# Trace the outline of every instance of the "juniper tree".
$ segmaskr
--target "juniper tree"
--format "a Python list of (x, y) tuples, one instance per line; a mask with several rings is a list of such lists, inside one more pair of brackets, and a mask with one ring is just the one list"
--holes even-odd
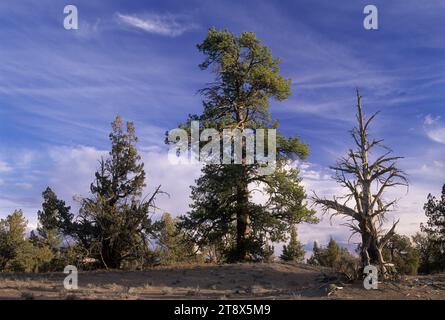
[(325, 248), (319, 246), (317, 242), (314, 242), (312, 256), (308, 260), (308, 264), (326, 267), (334, 268), (342, 258), (342, 255), (348, 254), (347, 250), (340, 247), (336, 241), (331, 237), (330, 240)]
[(313, 265), (332, 268), (336, 271), (341, 273), (345, 276), (350, 280), (355, 280), (359, 277), (360, 263), (360, 259), (350, 253), (347, 249), (340, 246), (335, 240), (331, 238), (328, 244), (325, 248), (318, 246), (317, 242), (314, 242), (313, 252), (312, 256), (307, 260), (308, 264)]
[(73, 234), (74, 228), (72, 221), (74, 216), (70, 211), (71, 207), (66, 205), (64, 201), (59, 199), (53, 190), (48, 186), (42, 194), (43, 199), (42, 210), (37, 211), (38, 225), (36, 232), (32, 231), (31, 238), (35, 243), (35, 244), (40, 243), (47, 245), (55, 252), (61, 245), (64, 238)]
[(445, 184), (442, 189), (442, 193), (440, 199), (438, 199), (429, 193), (427, 201), (424, 206), (425, 214), (428, 219), (426, 223), (421, 225), (421, 228), (436, 245), (441, 248), (441, 251), (445, 253)]
[(437, 242), (431, 241), (430, 237), (426, 234), (422, 232), (417, 232), (412, 238), (413, 243), (415, 248), (418, 253), (419, 257), (419, 265), (418, 272), (426, 274), (435, 273), (444, 271), (445, 267), (445, 256), (441, 248), (437, 244)]
[(283, 245), (283, 251), (280, 257), (281, 260), (286, 261), (303, 262), (305, 253), (304, 246), (298, 241), (297, 236), (297, 231), (295, 227), (292, 227), (290, 233), (290, 239), (288, 245)]
[(430, 193), (428, 196), (427, 201), (424, 206), (425, 215), (428, 217), (427, 223), (421, 224), (421, 229), (425, 236), (419, 235), (417, 236), (417, 240), (422, 250), (422, 269), (430, 271), (443, 271), (445, 268), (445, 184), (442, 189), (441, 197), (438, 199)]
[(403, 235), (395, 234), (388, 242), (383, 250), (383, 254), (386, 260), (394, 264), (397, 271), (400, 274), (416, 275), (420, 264), (420, 260), (419, 251), (414, 248), (409, 238), (409, 237)]
[[(372, 264), (380, 267), (386, 275), (387, 266), (382, 253), (383, 249), (394, 234), (398, 221), (394, 222), (388, 231), (383, 229), (387, 214), (397, 203), (397, 199), (385, 201), (384, 196), (388, 188), (408, 185), (405, 173), (396, 166), (397, 160), (402, 159), (391, 155), (392, 151), (382, 144), (383, 140), (370, 139), (369, 134), (370, 125), (375, 118), (378, 112), (367, 119), (363, 113), (361, 100), (362, 98), (357, 89), (357, 118), (358, 126), (352, 129), (351, 133), (356, 149), (349, 149), (347, 155), (339, 160), (335, 166), (331, 167), (335, 172), (334, 178), (336, 182), (346, 190), (346, 194), (342, 196), (336, 196), (331, 200), (315, 196), (313, 200), (326, 212), (330, 211), (334, 215), (339, 215), (349, 219), (349, 223), (345, 223), (352, 230), (353, 234), (358, 233), (361, 237), (361, 261), (363, 267)], [(377, 151), (378, 146), (385, 151), (378, 156)]]
[(160, 255), (160, 262), (167, 265), (182, 262), (188, 262), (197, 261), (197, 257), (192, 243), (187, 240), (183, 232), (177, 228), (177, 219), (175, 219), (168, 213), (164, 213), (160, 221), (156, 222), (157, 236), (156, 237)]
[[(295, 168), (286, 167), (292, 160), (303, 159), (308, 155), (308, 146), (304, 144), (296, 137), (286, 138), (278, 133), (277, 138), (277, 159), (275, 172), (270, 176), (261, 175), (260, 164), (247, 161), (245, 139), (241, 139), (242, 154), (240, 164), (208, 164), (203, 167), (201, 176), (192, 188), (192, 197), (191, 211), (186, 215), (181, 217), (181, 226), (192, 240), (201, 248), (215, 244), (222, 250), (227, 261), (242, 261), (248, 259), (261, 259), (268, 255), (268, 242), (283, 240), (294, 222), (315, 222), (314, 211), (307, 209), (305, 202), (305, 191), (300, 184), (299, 171)], [(206, 57), (200, 66), (202, 70), (210, 69), (215, 76), (214, 81), (200, 91), (203, 97), (203, 114), (190, 116), (187, 123), (180, 127), (188, 128), (192, 120), (199, 120), (200, 130), (214, 128), (221, 133), (225, 130), (238, 130), (243, 134), (250, 130), (254, 132), (259, 129), (278, 129), (278, 123), (272, 120), (269, 112), (270, 100), (284, 101), (290, 94), (291, 80), (283, 77), (280, 73), (280, 59), (273, 57), (269, 48), (261, 43), (252, 32), (244, 32), (238, 37), (228, 31), (218, 31), (212, 28), (198, 48)], [(263, 205), (252, 202), (252, 189), (261, 188), (266, 200)]]
[(34, 246), (32, 242), (26, 239), (26, 235), (27, 221), (21, 210), (16, 210), (4, 219), (0, 219), (0, 271), (27, 272), (35, 272), (48, 270), (49, 262), (53, 259), (54, 255), (51, 249), (47, 245), (38, 246)]
[(320, 265), (320, 257), (321, 249), (317, 241), (314, 241), (313, 246), (312, 253), (311, 257), (307, 259), (307, 263), (310, 265)]
[(124, 262), (141, 264), (149, 250), (149, 239), (152, 233), (152, 226), (150, 213), (154, 206), (155, 197), (160, 191), (160, 186), (150, 197), (142, 197), (142, 191), (145, 186), (145, 175), (144, 166), (135, 146), (138, 140), (135, 134), (135, 128), (132, 122), (127, 122), (125, 127), (121, 118), (118, 115), (112, 124), (112, 131), (109, 136), (111, 143), (111, 150), (108, 157), (100, 160), (99, 167), (95, 175), (95, 181), (90, 185), (91, 197), (82, 199), (82, 205), (76, 226), (76, 235), (86, 249), (107, 268), (120, 268)]
[(25, 244), (25, 235), (27, 224), (27, 222), (21, 210), (15, 210), (12, 214), (8, 215), (5, 219), (0, 219), (0, 271), (6, 270), (11, 263), (17, 256), (21, 249)]

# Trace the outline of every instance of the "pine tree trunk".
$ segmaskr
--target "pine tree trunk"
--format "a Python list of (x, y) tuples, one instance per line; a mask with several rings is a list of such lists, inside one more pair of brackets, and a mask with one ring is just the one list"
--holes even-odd
[(248, 211), (248, 187), (246, 183), (247, 179), (242, 179), (245, 177), (241, 177), (239, 186), (237, 191), (238, 193), (237, 200), (237, 214), (236, 221), (237, 225), (236, 252), (235, 256), (236, 261), (243, 261), (247, 260), (249, 250), (248, 239), (250, 231), (250, 219)]
[(248, 177), (248, 173), (246, 159), (246, 146), (245, 141), (243, 138), (241, 141), (242, 162), (241, 160), (240, 177), (239, 184), (237, 190), (237, 227), (236, 260), (239, 261), (243, 261), (247, 260), (248, 256), (249, 248), (248, 239), (250, 231), (250, 219), (248, 210), (249, 202)]
[(237, 233), (236, 256), (235, 258), (237, 262), (241, 262), (247, 260), (248, 247), (247, 242), (248, 217), (248, 216), (240, 212), (237, 216)]

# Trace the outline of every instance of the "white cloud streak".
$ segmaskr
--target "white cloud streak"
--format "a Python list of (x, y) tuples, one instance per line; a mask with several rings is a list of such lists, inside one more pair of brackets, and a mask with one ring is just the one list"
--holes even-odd
[(3, 173), (12, 171), (12, 168), (7, 162), (0, 160), (0, 173)]
[(435, 117), (431, 115), (427, 115), (424, 120), (424, 127), (426, 135), (432, 140), (438, 143), (445, 144), (445, 124), (441, 121), (440, 120), (440, 116), (436, 117)]
[(145, 32), (164, 36), (173, 37), (181, 36), (185, 32), (193, 30), (197, 28), (196, 24), (188, 22), (188, 18), (184, 16), (168, 14), (164, 15), (156, 14), (150, 14), (143, 17), (139, 17), (134, 15), (128, 15), (117, 13), (117, 17), (119, 21), (129, 26), (145, 31)]

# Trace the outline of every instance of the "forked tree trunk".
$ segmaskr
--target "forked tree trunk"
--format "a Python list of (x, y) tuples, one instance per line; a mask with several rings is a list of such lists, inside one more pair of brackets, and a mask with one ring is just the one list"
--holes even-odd
[[(366, 120), (362, 110), (361, 97), (357, 89), (357, 114), (358, 126), (351, 131), (357, 150), (350, 149), (347, 156), (339, 161), (336, 166), (330, 168), (336, 171), (335, 180), (349, 191), (346, 195), (330, 200), (314, 197), (314, 201), (323, 207), (324, 211), (333, 210), (335, 215), (342, 215), (350, 218), (350, 223), (346, 223), (354, 232), (360, 234), (362, 242), (361, 247), (361, 257), (362, 267), (372, 265), (379, 267), (385, 278), (387, 274), (388, 264), (384, 261), (382, 251), (389, 239), (395, 234), (396, 221), (390, 230), (383, 235), (382, 227), (387, 211), (396, 204), (396, 200), (387, 202), (383, 201), (384, 192), (387, 188), (399, 185), (407, 186), (407, 181), (403, 172), (395, 166), (395, 161), (401, 158), (388, 156), (392, 151), (388, 151), (371, 162), (369, 156), (372, 149), (381, 145), (382, 140), (370, 140), (368, 134), (369, 125), (378, 113)], [(337, 199), (346, 199), (343, 203)], [(349, 201), (354, 202), (349, 205)]]
[(388, 270), (388, 266), (384, 259), (383, 255), (383, 251), (384, 245), (381, 240), (383, 240), (377, 234), (375, 228), (371, 228), (372, 232), (366, 231), (370, 229), (368, 228), (364, 228), (361, 234), (362, 241), (361, 252), (360, 256), (363, 267), (370, 265), (377, 266), (384, 277), (386, 277)]

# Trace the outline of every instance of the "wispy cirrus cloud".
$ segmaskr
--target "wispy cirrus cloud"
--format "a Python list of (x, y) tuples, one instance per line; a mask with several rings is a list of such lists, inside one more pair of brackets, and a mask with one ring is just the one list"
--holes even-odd
[(15, 183), (15, 185), (17, 188), (27, 190), (32, 189), (33, 185), (29, 183), (23, 182), (19, 183)]
[(7, 162), (0, 160), (0, 172), (8, 172), (12, 171), (12, 168)]
[(440, 143), (445, 144), (445, 125), (442, 120), (441, 122), (441, 118), (440, 116), (434, 117), (431, 115), (427, 115), (424, 120), (424, 128), (427, 135), (430, 139), (436, 142)]
[(164, 14), (147, 14), (143, 16), (129, 15), (117, 13), (118, 20), (126, 25), (145, 31), (145, 32), (164, 36), (175, 37), (179, 36), (188, 31), (194, 30), (198, 28), (196, 24), (191, 22), (189, 17), (184, 15)]

